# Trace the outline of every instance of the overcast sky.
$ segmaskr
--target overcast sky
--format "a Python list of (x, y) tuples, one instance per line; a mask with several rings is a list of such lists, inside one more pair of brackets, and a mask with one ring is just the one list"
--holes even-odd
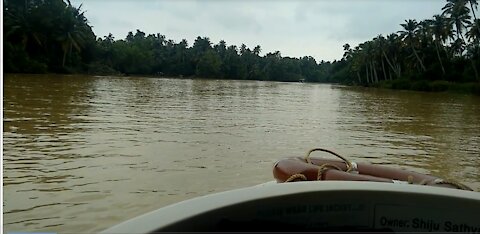
[(424, 20), (440, 13), (446, 1), (440, 0), (285, 0), (71, 0), (72, 4), (77, 6), (83, 3), (82, 7), (95, 34), (101, 38), (111, 32), (116, 39), (124, 39), (129, 31), (139, 29), (147, 34), (160, 33), (177, 42), (186, 38), (190, 47), (197, 36), (208, 37), (214, 45), (223, 39), (230, 45), (240, 46), (243, 42), (250, 48), (260, 45), (262, 49), (261, 55), (278, 50), (284, 56), (296, 57), (311, 56), (318, 60), (332, 61), (343, 56), (343, 44), (348, 43), (353, 47), (380, 34), (388, 34), (400, 30), (400, 24), (406, 19)]

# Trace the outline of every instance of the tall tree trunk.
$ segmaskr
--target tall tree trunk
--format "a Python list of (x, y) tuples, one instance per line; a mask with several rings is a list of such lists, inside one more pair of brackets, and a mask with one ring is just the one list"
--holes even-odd
[(385, 58), (387, 62), (390, 67), (395, 73), (397, 77), (398, 79), (400, 75), (390, 61), (390, 60), (384, 51), (382, 51)]
[(397, 77), (401, 77), (401, 64), (398, 63), (396, 57), (395, 59), (395, 65), (398, 71), (398, 75), (400, 75)]
[(450, 56), (451, 58), (450, 54), (445, 46), (442, 46), (443, 50), (444, 51), (446, 55), (447, 61), (450, 61)]
[(66, 58), (67, 52), (67, 50), (64, 50), (63, 58), (62, 63), (62, 67), (65, 67)]
[(424, 72), (426, 71), (426, 69), (424, 65), (423, 64), (423, 63), (418, 54), (413, 46), (413, 45), (412, 43), (411, 47), (417, 59), (420, 64), (421, 67)]
[(370, 76), (369, 83), (374, 83), (374, 72), (371, 61), (368, 65), (369, 67), (369, 74)]
[(384, 64), (384, 60), (382, 59), (381, 58), (382, 68), (383, 74), (384, 76), (384, 80), (387, 80), (387, 77)]
[(438, 58), (441, 66), (443, 76), (444, 75), (446, 74), (443, 64), (443, 63), (441, 59), (438, 46), (438, 42), (435, 42), (436, 49), (437, 55)]
[(377, 70), (374, 62), (371, 62), (371, 66), (373, 71), (373, 74), (375, 79), (375, 83), (378, 83), (378, 79)]
[(68, 54), (69, 64), (72, 64), (72, 59), (71, 56), (72, 58), (73, 47), (73, 43), (70, 43), (69, 53)]
[(370, 66), (366, 65), (366, 80), (368, 85), (369, 81), (369, 71), (368, 67)]
[(361, 83), (361, 77), (359, 72), (358, 71), (356, 72), (359, 82), (360, 85)]
[(473, 68), (476, 79), (480, 82), (480, 80), (477, 68), (475, 64), (475, 60), (474, 59), (470, 59), (472, 67)]
[(62, 44), (62, 48), (64, 55), (63, 53), (62, 67), (65, 67), (66, 59), (68, 53), (69, 45), (65, 43)]

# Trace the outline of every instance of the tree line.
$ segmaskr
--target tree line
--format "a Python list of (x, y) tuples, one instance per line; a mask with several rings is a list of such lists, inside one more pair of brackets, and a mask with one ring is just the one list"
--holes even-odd
[(93, 64), (95, 69), (102, 71), (117, 71), (123, 74), (158, 75), (166, 76), (197, 77), (230, 79), (255, 80), (298, 81), (304, 79), (312, 81), (319, 81), (321, 76), (317, 63), (312, 57), (294, 58), (282, 57), (279, 51), (260, 56), (261, 47), (257, 46), (252, 49), (243, 44), (239, 47), (231, 45), (222, 40), (216, 44), (212, 43), (208, 37), (197, 37), (190, 48), (186, 39), (177, 43), (172, 40), (167, 40), (164, 35), (158, 34), (145, 35), (143, 31), (137, 30), (135, 34), (129, 32), (125, 40), (115, 40), (111, 34), (97, 40), (98, 55)]
[(114, 74), (193, 77), (256, 80), (297, 81), (301, 80), (319, 82), (326, 72), (312, 57), (307, 56), (299, 58), (282, 57), (279, 51), (260, 56), (261, 47), (257, 46), (252, 49), (243, 44), (239, 48), (235, 45), (229, 45), (224, 41), (213, 44), (208, 37), (197, 37), (190, 47), (185, 38), (179, 42), (168, 39), (163, 34), (147, 34), (137, 29), (135, 33), (129, 32), (125, 39), (116, 40), (112, 34), (99, 39), (95, 36), (80, 6), (75, 8), (69, 1), (57, 0), (30, 0), (18, 1), (4, 0), (5, 62), (4, 68), (6, 72), (43, 73), (50, 72), (65, 73)]
[[(333, 64), (329, 79), (345, 83), (352, 83), (375, 86), (380, 83), (392, 86), (402, 86), (417, 85), (416, 89), (442, 88), (442, 82), (435, 82), (440, 87), (421, 87), (428, 85), (427, 81), (445, 81), (459, 83), (465, 82), (480, 83), (480, 21), (477, 17), (478, 0), (447, 0), (442, 12), (434, 15), (432, 18), (419, 21), (410, 18), (401, 24), (402, 30), (385, 36), (379, 35), (371, 40), (364, 42), (353, 48), (348, 44), (344, 45), (344, 57)], [(478, 84), (474, 87), (479, 89)]]
[(480, 52), (480, 22), (476, 15), (478, 0), (447, 0), (441, 13), (420, 22), (410, 19), (401, 24), (403, 30), (385, 36), (380, 35), (353, 48), (348, 44), (344, 45), (344, 56), (340, 60), (331, 62), (322, 61), (318, 62), (311, 56), (305, 56), (300, 58), (282, 57), (280, 51), (270, 52), (260, 57), (261, 47), (248, 48), (244, 43), (240, 46), (229, 45), (223, 40), (213, 44), (208, 37), (197, 37), (191, 46), (185, 39), (176, 42), (159, 33), (147, 35), (139, 29), (134, 32), (129, 32), (125, 39), (115, 39), (112, 34), (100, 38), (94, 34), (81, 6), (75, 7), (67, 0), (24, 0), (20, 1), (4, 0), (4, 72), (41, 73), (51, 72), (58, 73), (115, 74), (213, 78), (251, 80), (330, 82), (373, 86), (381, 84), (396, 85), (409, 84), (420, 81), (479, 82)]
[(39, 73), (52, 72), (75, 72), (85, 70), (82, 66), (92, 61), (94, 57), (96, 38), (88, 23), (86, 18), (81, 10), (81, 6), (77, 8), (73, 7), (70, 3), (66, 4), (61, 0), (51, 0), (47, 1), (37, 0), (3, 0), (4, 30), (4, 72), (11, 72)]

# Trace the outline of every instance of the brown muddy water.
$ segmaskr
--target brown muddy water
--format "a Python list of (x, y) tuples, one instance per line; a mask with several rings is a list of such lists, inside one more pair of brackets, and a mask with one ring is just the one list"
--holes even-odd
[(451, 94), (367, 89), (322, 84), (211, 80), (171, 79), (128, 77), (100, 77), (45, 75), (8, 75), (4, 76), (3, 117), (3, 171), (4, 231), (98, 232), (120, 222), (155, 209), (193, 197), (259, 184), (273, 180), (272, 165), (283, 157), (302, 156), (310, 149), (316, 147), (328, 148), (352, 160), (398, 167), (460, 181), (480, 191), (480, 97)]

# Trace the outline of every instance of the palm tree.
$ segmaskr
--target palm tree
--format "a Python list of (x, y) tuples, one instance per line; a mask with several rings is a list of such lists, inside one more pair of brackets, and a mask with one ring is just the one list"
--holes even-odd
[(8, 8), (4, 10), (5, 22), (5, 37), (14, 36), (20, 39), (22, 47), (25, 50), (30, 41), (33, 39), (36, 45), (42, 46), (42, 41), (44, 41), (44, 36), (42, 30), (39, 29), (38, 21), (35, 18), (32, 13), (36, 8), (35, 6), (31, 6), (26, 0), (24, 5), (21, 9), (17, 8)]
[(478, 1), (476, 0), (468, 0), (468, 1), (470, 4), (470, 8), (473, 14), (475, 22), (477, 20), (476, 13), (475, 15), (475, 10), (476, 10), (478, 5)]
[[(365, 43), (361, 43), (352, 50), (351, 55), (351, 68), (353, 72), (357, 74), (358, 80), (360, 84), (365, 83), (369, 84), (369, 76), (368, 72), (367, 59), (368, 57), (365, 52)], [(362, 83), (362, 76), (361, 74), (364, 69), (365, 68), (366, 77), (364, 78)], [(321, 64), (326, 64), (322, 60)], [(331, 66), (327, 66), (328, 69)]]
[(455, 25), (457, 36), (457, 38), (462, 38), (463, 40), (463, 36), (462, 34), (463, 30), (469, 23), (471, 18), (469, 14), (470, 10), (466, 5), (467, 4), (467, 0), (447, 0), (447, 4), (442, 8), (443, 12), (442, 14), (444, 15), (448, 14), (450, 17), (449, 16), (450, 22), (451, 24)]
[[(387, 36), (386, 41), (386, 53), (388, 56), (384, 55), (387, 60), (387, 61), (394, 71), (394, 74), (395, 72), (397, 78), (400, 78), (401, 74), (401, 65), (397, 60), (401, 46), (401, 39), (397, 34), (393, 33), (392, 33)], [(390, 57), (391, 59), (388, 58)]]
[(440, 54), (440, 47), (443, 47), (443, 43), (445, 43), (445, 42), (451, 34), (450, 27), (446, 26), (448, 25), (448, 21), (444, 16), (438, 15), (434, 15), (432, 20), (428, 20), (430, 29), (434, 37), (434, 41), (437, 57), (440, 63), (442, 69), (442, 73), (445, 74), (445, 70)]
[(254, 47), (253, 52), (256, 56), (260, 56), (259, 55), (261, 51), (261, 49), (260, 45), (258, 45)]
[[(477, 20), (476, 13), (475, 15), (475, 10), (476, 10), (478, 5), (478, 1), (476, 0), (469, 0), (471, 10), (473, 14), (474, 18), (474, 22), (478, 21)], [(477, 31), (480, 35), (480, 27), (477, 27)]]
[(470, 29), (467, 33), (467, 37), (472, 43), (468, 46), (467, 57), (470, 59), (471, 63), (476, 79), (480, 82), (480, 78), (478, 72), (477, 66), (477, 62), (480, 57), (480, 19), (477, 19), (471, 23)]
[(453, 42), (452, 42), (450, 47), (452, 55), (458, 55), (456, 56), (461, 57), (465, 49), (465, 45), (464, 41), (460, 38), (458, 38)]
[(480, 44), (480, 19), (477, 19), (473, 21), (470, 26), (470, 30), (467, 33), (467, 39), (469, 39), (473, 43)]
[(419, 25), (416, 20), (408, 19), (410, 20), (405, 20), (406, 23), (400, 25), (405, 29), (399, 31), (401, 38), (403, 38), (413, 51), (413, 52), (419, 63), (422, 70), (426, 72), (426, 69), (424, 65), (415, 48), (415, 44), (417, 43), (416, 33), (418, 29), (418, 25)]
[(379, 59), (381, 64), (381, 68), (383, 73), (384, 80), (387, 80), (387, 78), (384, 60), (384, 53), (385, 43), (385, 39), (382, 34), (377, 36), (373, 40), (375, 43), (376, 53), (377, 59)]
[(433, 35), (431, 29), (429, 20), (422, 20), (424, 21), (420, 21), (418, 25), (417, 35), (419, 39), (421, 49), (424, 48), (428, 47), (430, 43), (431, 43), (433, 39)]
[(347, 43), (343, 45), (343, 47), (344, 51), (345, 51), (343, 55), (343, 59), (346, 60), (350, 59), (352, 55), (352, 51), (351, 46)]
[(84, 12), (81, 12), (81, 5), (77, 8), (75, 8), (70, 5), (65, 8), (64, 13), (61, 17), (62, 17), (62, 25), (59, 25), (59, 31), (57, 39), (60, 43), (63, 52), (62, 67), (65, 67), (66, 59), (67, 55), (72, 53), (74, 47), (79, 53), (82, 48), (85, 41), (86, 23), (86, 19), (84, 16)]
[(351, 70), (357, 75), (359, 84), (363, 83), (362, 82), (361, 76), (360, 73), (363, 61), (364, 61), (362, 57), (362, 53), (359, 46), (356, 46), (352, 51), (350, 48), (351, 52), (350, 54), (351, 60)]

